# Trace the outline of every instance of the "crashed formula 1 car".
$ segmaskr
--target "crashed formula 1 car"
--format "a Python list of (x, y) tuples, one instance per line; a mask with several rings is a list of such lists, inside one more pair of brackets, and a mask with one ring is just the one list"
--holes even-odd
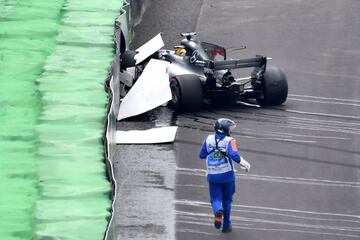
[[(141, 75), (144, 70), (151, 59), (161, 60), (166, 62), (166, 73), (168, 77), (172, 98), (170, 102), (174, 109), (180, 111), (198, 111), (204, 102), (211, 102), (225, 99), (232, 102), (240, 101), (245, 102), (251, 99), (255, 99), (260, 106), (269, 106), (280, 105), (286, 101), (288, 92), (288, 86), (285, 74), (278, 67), (267, 67), (267, 62), (268, 58), (258, 55), (253, 58), (234, 60), (227, 60), (225, 48), (217, 45), (194, 40), (193, 37), (197, 33), (182, 33), (183, 39), (179, 46), (175, 46), (173, 50), (161, 49), (164, 45), (160, 34), (135, 51), (126, 51), (121, 54), (121, 72), (125, 71), (131, 73), (131, 80), (127, 80), (127, 90), (131, 87)], [(249, 77), (236, 78), (232, 73), (231, 70), (254, 67)]]

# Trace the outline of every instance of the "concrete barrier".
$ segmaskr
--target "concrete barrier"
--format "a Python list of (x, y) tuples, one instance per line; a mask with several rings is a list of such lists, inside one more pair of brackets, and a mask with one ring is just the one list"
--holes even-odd
[(114, 206), (116, 198), (117, 186), (113, 171), (113, 164), (114, 156), (116, 152), (115, 148), (116, 144), (115, 140), (117, 116), (120, 104), (120, 54), (129, 48), (133, 34), (132, 31), (133, 25), (132, 21), (131, 8), (135, 0), (129, 3), (125, 1), (119, 15), (115, 21), (114, 41), (115, 45), (115, 53), (109, 77), (105, 84), (105, 89), (108, 93), (109, 99), (108, 108), (108, 112), (105, 127), (105, 135), (104, 139), (106, 148), (105, 155), (106, 153), (106, 163), (108, 171), (108, 176), (113, 186), (112, 197), (112, 205), (111, 214), (106, 231), (104, 235), (104, 240), (112, 240), (117, 238), (116, 230), (114, 220), (114, 215), (118, 214), (114, 211)]

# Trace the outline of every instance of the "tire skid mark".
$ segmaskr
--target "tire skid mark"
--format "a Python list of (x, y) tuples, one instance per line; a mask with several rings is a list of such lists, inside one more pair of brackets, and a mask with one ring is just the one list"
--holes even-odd
[[(241, 221), (248, 223), (254, 224), (258, 223), (274, 225), (280, 225), (294, 227), (306, 228), (315, 229), (321, 229), (337, 231), (359, 232), (360, 232), (360, 228), (356, 227), (347, 227), (341, 226), (327, 225), (311, 224), (299, 223), (286, 221), (264, 220), (266, 219), (252, 218), (244, 217), (232, 216), (232, 221), (236, 222)], [(183, 218), (187, 215), (192, 216), (196, 216), (197, 217), (192, 217), (191, 220), (195, 220), (198, 222), (198, 217), (202, 218), (205, 217), (209, 219), (213, 218), (212, 214), (207, 214), (190, 212), (180, 211), (176, 211), (176, 214), (178, 214)], [(185, 219), (187, 218), (184, 219), (189, 221), (189, 218)]]
[(333, 104), (338, 105), (345, 105), (349, 106), (360, 107), (360, 104), (344, 102), (327, 101), (316, 100), (310, 99), (303, 99), (291, 97), (286, 98), (289, 100), (296, 101), (308, 102), (315, 103)]
[[(262, 181), (280, 183), (290, 183), (295, 184), (312, 185), (316, 186), (335, 187), (360, 188), (360, 182), (337, 181), (334, 180), (320, 179), (296, 178), (292, 177), (286, 177), (272, 176), (252, 174), (244, 174), (237, 172), (235, 174), (237, 178), (241, 179), (250, 180)], [(177, 174), (195, 176), (202, 176), (200, 177), (206, 176), (206, 170), (202, 169), (177, 168)]]
[(339, 129), (360, 131), (360, 126), (356, 123), (340, 122), (336, 122), (324, 120), (311, 119), (311, 118), (306, 119), (302, 119), (289, 117), (288, 120), (288, 124), (299, 124), (313, 126), (318, 127), (316, 126), (322, 127), (326, 127), (335, 129)]
[[(283, 153), (267, 151), (263, 151), (255, 148), (247, 148), (242, 150), (242, 152), (247, 153), (252, 153), (261, 155), (266, 156), (275, 156), (281, 158), (285, 158), (293, 160), (297, 160), (327, 164), (332, 165), (344, 167), (355, 168), (359, 169), (360, 165), (344, 162), (335, 162), (330, 160), (326, 160), (318, 158), (317, 159), (313, 158), (303, 157), (299, 155), (292, 155)], [(344, 149), (333, 147), (326, 145), (316, 145), (312, 143), (300, 143), (288, 142), (288, 143), (308, 146), (309, 147), (338, 151), (339, 152), (354, 154), (360, 154), (360, 152), (358, 151)], [(188, 140), (177, 140), (178, 143), (182, 143), (182, 144), (198, 146), (199, 144), (200, 143), (194, 141)], [(241, 138), (248, 138), (252, 139), (255, 137), (248, 137), (244, 136)]]
[[(252, 230), (259, 230), (268, 229), (274, 231), (297, 231), (302, 233), (319, 234), (354, 237), (359, 237), (359, 235), (354, 235), (360, 232), (359, 222), (360, 216), (355, 215), (319, 212), (304, 211), (292, 209), (287, 209), (271, 208), (259, 206), (254, 206), (234, 204), (233, 209), (234, 213), (232, 217), (233, 223), (233, 228), (246, 228), (250, 225)], [(177, 200), (174, 204), (190, 207), (195, 207), (191, 210), (197, 209), (206, 208), (206, 212), (183, 211), (177, 210), (176, 213), (178, 219), (177, 223), (192, 224), (197, 224), (205, 226), (212, 226), (211, 221), (212, 217), (210, 204), (206, 202), (185, 200)], [(276, 217), (287, 217), (287, 220), (277, 220)], [(245, 217), (247, 213), (252, 216), (255, 214), (259, 217)], [(348, 223), (357, 224), (354, 226), (344, 226), (344, 224), (350, 224)], [(309, 231), (309, 229), (323, 230), (321, 232), (315, 231)], [(316, 221), (315, 225), (309, 221)], [(265, 218), (270, 216), (270, 220)], [(301, 220), (306, 223), (298, 222)], [(323, 222), (324, 224), (319, 223), (319, 221)], [(278, 226), (280, 228), (273, 228)]]
[[(319, 119), (302, 117), (281, 115), (275, 113), (270, 115), (264, 112), (248, 112), (240, 110), (236, 111), (234, 110), (230, 111), (226, 110), (222, 113), (215, 111), (202, 112), (194, 116), (182, 115), (182, 117), (193, 120), (193, 123), (186, 126), (178, 126), (184, 128), (199, 129), (203, 131), (212, 131), (212, 121), (218, 117), (229, 117), (233, 119), (238, 123), (239, 127), (233, 134), (239, 134), (244, 137), (251, 138), (289, 142), (302, 143), (317, 143), (317, 140), (321, 139), (332, 140), (353, 140), (349, 135), (360, 135), (360, 122), (353, 121), (349, 122), (347, 118), (352, 117), (354, 121), (355, 119), (360, 119), (360, 117), (355, 116), (343, 116), (331, 114), (313, 113), (307, 112), (311, 115), (318, 115), (325, 118), (323, 119)], [(270, 125), (274, 125), (283, 129), (292, 129), (301, 131), (305, 130), (312, 131), (324, 132), (324, 133), (316, 135), (314, 134), (300, 134), (280, 131), (276, 132), (263, 130), (262, 125), (266, 130)], [(243, 126), (242, 121), (250, 121), (253, 123), (260, 123), (255, 130), (247, 128), (242, 130), (241, 126)], [(328, 120), (327, 118), (332, 116), (345, 118), (344, 121)], [(283, 111), (298, 114), (303, 112), (285, 109), (281, 110)], [(337, 133), (343, 134), (342, 136), (337, 134), (338, 135), (330, 136)], [(327, 136), (323, 136), (325, 132), (328, 132)], [(267, 111), (263, 109), (259, 111)], [(207, 116), (211, 114), (211, 117)]]
[(192, 184), (176, 184), (176, 187), (190, 187), (199, 188), (197, 187), (204, 188), (208, 188), (208, 186), (206, 185)]
[(330, 117), (344, 119), (360, 120), (360, 116), (349, 115), (345, 115), (331, 114), (326, 113), (312, 112), (302, 111), (287, 109), (275, 109), (274, 107), (274, 110), (284, 111), (286, 112), (298, 114), (305, 115), (309, 115), (325, 117)]
[(328, 132), (341, 133), (356, 135), (359, 135), (360, 133), (360, 129), (354, 128), (347, 128), (335, 127), (324, 125), (315, 125), (311, 124), (301, 123), (294, 122), (294, 123), (287, 125), (286, 125), (282, 127), (289, 128), (307, 130)]
[(342, 73), (337, 73), (323, 72), (305, 71), (301, 71), (298, 69), (288, 69), (286, 70), (291, 71), (295, 73), (297, 73), (296, 72), (301, 74), (312, 75), (323, 77), (330, 77), (340, 79), (346, 79), (357, 80), (360, 78), (359, 75), (354, 75)]
[[(182, 233), (193, 233), (197, 234), (206, 235), (212, 236), (216, 235), (215, 233), (211, 233), (203, 231), (196, 230), (187, 228), (183, 228), (179, 230), (177, 230), (177, 232)], [(177, 222), (180, 223), (186, 223), (193, 224), (192, 222), (180, 221)], [(207, 226), (209, 224), (203, 224)]]
[(312, 220), (319, 221), (341, 222), (348, 223), (356, 223), (356, 224), (360, 223), (360, 221), (344, 219), (333, 219), (316, 217), (312, 217), (300, 216), (292, 214), (287, 214), (270, 212), (262, 211), (238, 209), (232, 209), (233, 212), (249, 213), (254, 214), (260, 214), (274, 216), (288, 217), (298, 219)]
[(324, 97), (316, 96), (304, 95), (292, 94), (288, 94), (288, 96), (293, 97), (299, 97), (313, 99), (317, 99), (333, 101), (339, 101), (344, 102), (359, 103), (360, 105), (360, 99), (350, 99), (334, 98)]
[[(273, 231), (282, 232), (305, 233), (306, 234), (325, 235), (341, 237), (348, 237), (358, 239), (360, 236), (358, 235), (345, 234), (326, 232), (307, 231), (286, 229), (274, 228), (263, 228), (247, 227), (243, 227), (236, 225), (238, 224), (233, 224), (233, 229), (247, 230), (266, 231), (270, 231), (275, 232)], [(190, 229), (181, 229), (183, 230), (179, 230), (176, 232), (187, 233), (192, 233), (208, 235), (213, 236), (218, 234), (215, 233), (213, 234), (205, 232), (197, 231)], [(178, 221), (178, 223), (188, 224), (203, 225), (207, 226), (208, 224), (191, 221), (187, 222), (188, 221)]]
[[(298, 137), (305, 138), (324, 139), (329, 139), (346, 140), (351, 140), (351, 138), (345, 137), (328, 136), (310, 135), (301, 134), (291, 133), (280, 132), (268, 131), (264, 131), (260, 134), (263, 136), (269, 136), (288, 137)], [(258, 134), (259, 133), (255, 130), (249, 129), (242, 132), (248, 135), (254, 134)]]
[[(356, 224), (360, 223), (360, 220), (347, 219), (341, 218), (342, 219), (336, 218), (328, 218), (313, 216), (303, 216), (304, 214), (299, 213), (298, 215), (289, 213), (276, 212), (272, 209), (268, 210), (266, 209), (262, 210), (258, 210), (250, 209), (253, 207), (249, 206), (244, 207), (244, 205), (233, 205), (232, 212), (249, 213), (254, 214), (258, 214), (269, 215), (273, 217), (276, 216), (293, 218), (298, 219), (310, 220), (321, 221), (337, 222), (352, 223), (356, 223)], [(210, 204), (204, 202), (188, 201), (189, 200), (181, 201), (175, 203), (177, 204), (191, 206), (195, 206), (201, 208), (211, 209), (211, 208)], [(188, 216), (189, 215), (196, 216), (206, 216), (213, 217), (211, 216), (213, 215), (209, 214), (189, 212)]]
[(355, 126), (359, 126), (360, 128), (360, 122), (351, 122), (345, 121), (347, 122), (337, 121), (329, 120), (325, 120), (310, 118), (304, 118), (289, 116), (289, 119), (292, 119), (302, 121), (309, 121), (314, 122), (325, 123), (330, 124), (343, 126), (341, 125)]
[[(259, 206), (249, 205), (233, 204), (232, 206), (235, 208), (252, 209), (259, 210), (265, 210), (276, 213), (281, 213), (283, 212), (296, 214), (309, 215), (313, 216), (315, 215), (333, 217), (331, 218), (338, 217), (349, 218), (354, 220), (360, 220), (360, 215), (346, 214), (337, 213), (321, 212), (310, 211), (293, 209), (278, 208), (270, 207)], [(198, 207), (203, 207), (205, 206), (210, 207), (210, 203), (206, 202), (199, 201), (195, 201), (184, 199), (177, 199), (179, 200), (175, 200), (175, 204), (191, 206)]]
[(317, 141), (309, 140), (299, 140), (286, 138), (274, 137), (255, 137), (256, 139), (267, 140), (281, 141), (285, 142), (302, 143), (317, 143)]
[[(312, 234), (329, 235), (345, 237), (349, 237), (358, 238), (360, 235), (355, 235), (360, 229), (356, 227), (349, 227), (329, 225), (313, 224), (308, 224), (285, 221), (266, 220), (264, 219), (233, 216), (232, 219), (232, 225), (233, 229), (263, 230), (274, 231), (281, 231), (303, 233)], [(182, 211), (176, 211), (177, 219), (178, 217), (177, 223), (205, 226), (208, 227), (212, 227), (212, 214), (206, 213), (201, 213)], [(197, 229), (196, 233), (201, 234), (214, 235), (217, 233), (211, 234), (208, 232), (198, 231)], [(332, 219), (321, 219), (324, 221), (335, 221)], [(189, 232), (193, 232), (192, 230), (186, 231), (184, 228), (180, 231)], [(318, 220), (318, 218), (306, 218), (312, 220)], [(309, 229), (313, 229), (316, 231), (309, 231)]]
[[(311, 162), (319, 163), (328, 165), (332, 165), (342, 167), (344, 167), (356, 169), (360, 169), (360, 165), (358, 164), (348, 163), (343, 160), (342, 162), (337, 162), (332, 160), (328, 160), (317, 158), (313, 158), (305, 157), (297, 155), (293, 155), (282, 153), (267, 151), (265, 151), (257, 149), (250, 149), (248, 148), (242, 152), (245, 152), (257, 154), (265, 156), (272, 156), (280, 158), (285, 158), (289, 160), (297, 160)], [(325, 149), (329, 149), (336, 150), (336, 148), (329, 147), (325, 146), (315, 146)], [(353, 153), (357, 153), (353, 151), (344, 150), (338, 150), (342, 152)], [(307, 143), (302, 143), (302, 145), (307, 145)]]
[(289, 123), (283, 127), (292, 128), (297, 128), (307, 130), (312, 130), (328, 132), (343, 133), (355, 135), (359, 135), (360, 133), (360, 126), (357, 125), (357, 123), (348, 123), (346, 122), (342, 123), (338, 123), (330, 121), (322, 120), (310, 119), (302, 119), (289, 117), (288, 122)]
[(345, 187), (356, 188), (360, 188), (360, 183), (356, 182), (352, 182), (332, 181), (328, 180), (310, 179), (297, 178), (283, 177), (263, 176), (259, 175), (239, 174), (237, 172), (236, 177), (237, 177), (241, 179), (252, 180), (264, 181), (269, 182), (284, 183), (288, 184), (289, 183), (297, 184), (310, 185), (322, 186), (331, 187)]

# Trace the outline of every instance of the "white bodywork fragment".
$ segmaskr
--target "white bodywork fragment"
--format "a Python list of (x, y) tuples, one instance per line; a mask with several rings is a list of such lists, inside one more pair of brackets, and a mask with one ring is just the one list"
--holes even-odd
[(165, 143), (172, 142), (175, 140), (176, 132), (178, 127), (174, 126), (169, 126), (171, 127), (164, 127), (156, 128), (145, 130), (139, 130), (121, 131), (117, 131), (116, 134), (116, 143), (119, 144), (144, 144)]
[(129, 71), (133, 68), (127, 68), (127, 70), (119, 73), (120, 82), (125, 83), (123, 84), (129, 87), (132, 87), (134, 78), (134, 74), (132, 74), (132, 71)]
[(143, 72), (134, 85), (122, 100), (119, 111), (118, 116), (118, 121), (129, 117), (138, 115), (148, 111), (157, 107), (171, 100), (172, 96), (169, 84), (169, 77), (166, 71), (167, 66), (169, 63), (161, 60), (151, 59), (147, 65)]
[(137, 65), (154, 53), (159, 50), (164, 46), (164, 43), (160, 32), (159, 34), (137, 49), (135, 50), (137, 53), (134, 57), (134, 58), (136, 61), (136, 65)]

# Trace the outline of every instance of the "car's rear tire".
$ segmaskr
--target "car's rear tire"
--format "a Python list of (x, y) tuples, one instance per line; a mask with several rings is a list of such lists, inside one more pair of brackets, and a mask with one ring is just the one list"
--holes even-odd
[(181, 75), (174, 77), (170, 78), (170, 86), (172, 94), (172, 98), (171, 103), (172, 107), (177, 111), (188, 112), (193, 112), (198, 111), (201, 109), (203, 102), (203, 96), (201, 82), (198, 76), (190, 74), (185, 75)]
[(262, 106), (273, 106), (280, 105), (286, 101), (288, 93), (288, 86), (287, 79), (285, 75), (281, 69), (277, 67), (270, 67), (266, 69), (266, 70), (263, 81), (262, 92), (256, 99), (258, 103)]
[(130, 50), (123, 52), (120, 56), (121, 63), (120, 64), (120, 69), (122, 70), (126, 70), (126, 68), (130, 67), (134, 67), (136, 63), (136, 60), (134, 58), (136, 54), (136, 52), (131, 50)]

